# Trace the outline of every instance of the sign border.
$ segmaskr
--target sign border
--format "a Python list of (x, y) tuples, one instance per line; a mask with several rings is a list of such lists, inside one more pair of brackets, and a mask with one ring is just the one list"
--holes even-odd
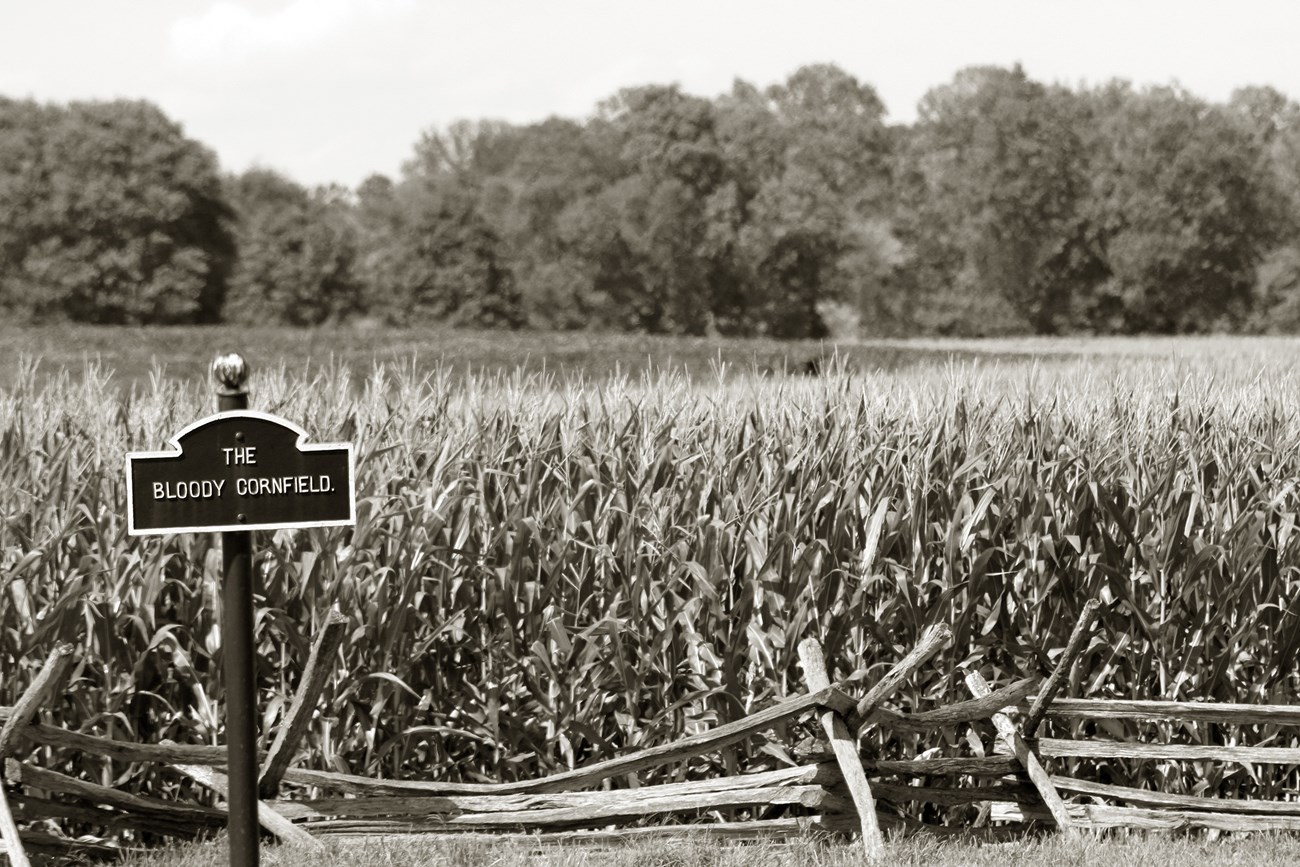
[[(128, 536), (165, 535), (181, 533), (204, 533), (348, 526), (354, 526), (356, 522), (355, 452), (353, 443), (326, 443), (308, 444), (309, 434), (304, 428), (282, 417), (256, 410), (229, 410), (204, 417), (186, 426), (167, 440), (170, 450), (128, 452), (125, 457)], [(254, 418), (279, 424), (297, 433), (298, 439), (295, 445), (300, 452), (306, 452), (345, 449), (347, 454), (348, 472), (349, 518), (324, 521), (306, 521), (147, 529), (135, 528), (134, 501), (131, 469), (133, 460), (140, 459), (173, 458), (185, 455), (179, 441), (191, 431), (208, 424), (229, 418)]]

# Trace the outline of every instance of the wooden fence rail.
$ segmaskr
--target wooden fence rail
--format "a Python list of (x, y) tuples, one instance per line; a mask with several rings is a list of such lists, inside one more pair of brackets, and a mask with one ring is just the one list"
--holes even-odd
[(1129, 719), (1208, 722), (1226, 724), (1268, 724), (1300, 726), (1300, 706), (1281, 705), (1101, 699), (1060, 699), (1056, 700), (1049, 709), (1048, 714), (1055, 717), (1094, 719)]
[[(284, 842), (317, 847), (319, 834), (352, 836), (365, 833), (460, 833), (496, 829), (525, 829), (591, 835), (588, 826), (711, 810), (749, 811), (751, 821), (710, 823), (697, 832), (737, 838), (745, 828), (759, 836), (805, 829), (898, 825), (897, 817), (880, 817), (845, 785), (845, 768), (866, 786), (862, 763), (846, 722), (864, 704), (847, 694), (848, 683), (833, 683), (809, 658), (809, 690), (735, 721), (698, 734), (539, 779), (492, 784), (391, 781), (289, 767), (325, 680), (321, 673), (340, 642), (343, 620), (332, 617), (314, 646), (292, 706), (270, 750), (261, 757), (263, 795), (277, 792), (283, 782), (328, 793), (321, 797), (299, 800), (265, 800), (258, 805), (262, 827)], [(225, 798), (224, 747), (128, 743), (33, 722), (36, 713), (56, 690), (71, 657), (69, 649), (59, 648), (17, 706), (0, 709), (9, 757), (3, 762), (6, 781), (19, 789), (51, 793), (61, 800), (22, 794), (16, 815), (5, 807), (0, 815), (0, 837), (11, 864), (27, 864), (23, 845), (36, 837), (17, 828), (16, 820), (63, 819), (152, 834), (193, 837), (222, 827), (225, 810), (142, 797), (52, 771), (16, 758), (19, 743), (61, 750), (90, 752), (125, 762), (143, 762), (171, 768)], [(819, 763), (759, 773), (638, 788), (582, 791), (610, 779), (720, 751), (788, 720), (815, 712), (847, 739), (841, 763)], [(926, 633), (918, 649), (889, 671), (881, 681), (894, 690), (946, 641), (946, 627)], [(620, 830), (624, 836), (680, 832), (684, 826), (668, 824)], [(762, 817), (770, 810), (793, 807), (814, 814), (770, 819)], [(862, 837), (869, 859), (878, 860), (884, 844), (877, 838)], [(886, 690), (877, 689), (870, 706), (888, 697)]]
[[(833, 682), (819, 643), (808, 639), (798, 648), (807, 690), (713, 729), (538, 779), (496, 783), (390, 780), (298, 767), (292, 764), (343, 638), (343, 618), (331, 616), (315, 643), (291, 704), (269, 750), (261, 755), (259, 819), (265, 831), (286, 843), (319, 848), (321, 837), (434, 834), (444, 837), (527, 832), (530, 840), (559, 839), (605, 843), (658, 834), (750, 839), (823, 831), (858, 832), (868, 861), (885, 857), (882, 828), (949, 833), (963, 831), (998, 836), (1043, 821), (1070, 835), (1082, 828), (1300, 830), (1300, 802), (1216, 799), (1073, 778), (1059, 772), (1077, 759), (1213, 762), (1300, 766), (1300, 746), (1190, 744), (1037, 736), (1040, 722), (1086, 720), (1161, 720), (1253, 726), (1300, 726), (1300, 707), (1286, 706), (1060, 697), (1097, 618), (1098, 605), (1088, 604), (1047, 677), (1029, 676), (993, 688), (975, 671), (963, 672), (972, 699), (905, 714), (887, 703), (952, 638), (945, 625), (928, 629), (909, 652), (857, 698), (851, 681)], [(112, 855), (121, 846), (65, 840), (34, 827), (54, 819), (130, 834), (199, 837), (225, 825), (225, 747), (129, 743), (40, 723), (35, 716), (57, 694), (72, 658), (71, 648), (59, 647), (12, 708), (0, 707), (0, 758), (12, 795), (0, 788), (0, 850), (12, 865), (28, 865), (26, 849)], [(813, 749), (791, 749), (800, 764), (770, 770), (630, 788), (609, 785), (639, 772), (716, 753), (801, 717), (818, 727), (826, 741)], [(156, 765), (216, 793), (218, 807), (134, 795), (41, 767), (32, 758), (63, 750)], [(866, 734), (884, 744), (913, 743), (938, 728), (959, 733), (945, 742), (970, 744), (957, 755), (882, 756), (863, 746)], [(918, 821), (922, 805), (959, 817), (974, 815), (976, 825), (939, 826)], [(712, 812), (716, 821), (682, 823), (683, 818)]]

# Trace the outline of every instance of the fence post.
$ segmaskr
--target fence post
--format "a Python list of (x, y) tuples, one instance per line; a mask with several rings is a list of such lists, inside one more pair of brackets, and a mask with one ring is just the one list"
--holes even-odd
[(325, 625), (311, 651), (298, 688), (271, 747), (261, 772), (259, 791), (261, 797), (274, 798), (278, 792), (280, 783), (297, 747), (311, 720), (311, 716), (329, 676), (331, 658), (340, 646), (348, 619), (335, 607), (328, 616)]
[(1084, 642), (1090, 633), (1099, 609), (1099, 603), (1095, 598), (1086, 603), (1075, 626), (1064, 650), (1053, 671), (1038, 693), (1026, 717), (1023, 727), (1023, 735), (1027, 738), (1032, 738), (1052, 701), (1056, 698), (1065, 681), (1075, 660), (1083, 650)]
[[(42, 706), (46, 704), (60, 684), (73, 658), (73, 647), (68, 644), (60, 644), (53, 650), (40, 671), (17, 701), (0, 731), (0, 764), (14, 748), (25, 729)], [(5, 844), (2, 850), (13, 867), (30, 867), (30, 862), (25, 853), (19, 832), (0, 781), (0, 838)]]
[[(820, 718), (859, 816), (863, 847), (868, 861), (878, 862), (884, 858), (884, 843), (876, 814), (875, 803), (861, 760), (856, 738), (851, 735), (847, 725), (837, 712), (830, 708), (824, 708), (819, 711)], [(809, 692), (817, 692), (831, 686), (821, 645), (815, 638), (807, 638), (798, 645), (798, 652)]]
[(17, 701), (0, 731), (0, 760), (14, 749), (22, 733), (42, 706), (48, 703), (60, 684), (67, 669), (72, 662), (74, 649), (71, 644), (60, 644), (54, 648), (41, 670)]
[(0, 841), (4, 844), (0, 848), (0, 852), (8, 857), (11, 867), (32, 867), (25, 853), (17, 826), (9, 806), (2, 784), (0, 782)]
[[(991, 719), (998, 731), (1026, 772), (1058, 827), (1068, 837), (1073, 837), (1077, 834), (1064, 803), (1037, 756), (1030, 748), (1009, 718), (999, 711), (992, 714)], [(983, 698), (991, 693), (988, 684), (978, 672), (972, 671), (965, 677), (968, 688), (976, 698)]]

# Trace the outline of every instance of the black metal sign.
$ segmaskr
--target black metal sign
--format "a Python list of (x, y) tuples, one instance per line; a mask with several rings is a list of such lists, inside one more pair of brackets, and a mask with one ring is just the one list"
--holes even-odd
[(171, 439), (172, 451), (129, 453), (126, 457), (128, 488), (128, 531), (130, 535), (340, 526), (355, 524), (355, 488), (353, 450), (351, 443), (308, 445), (306, 431), (284, 419), (258, 411), (241, 410), (218, 413), (191, 424)]

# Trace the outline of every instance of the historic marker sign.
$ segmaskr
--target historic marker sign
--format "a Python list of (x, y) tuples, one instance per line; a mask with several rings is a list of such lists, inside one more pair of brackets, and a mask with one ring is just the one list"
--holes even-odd
[(352, 444), (305, 444), (307, 432), (284, 419), (260, 411), (238, 410), (219, 413), (191, 424), (171, 439), (172, 451), (128, 453), (126, 460), (128, 487), (128, 530), (130, 535), (338, 526), (355, 524), (355, 486)]

